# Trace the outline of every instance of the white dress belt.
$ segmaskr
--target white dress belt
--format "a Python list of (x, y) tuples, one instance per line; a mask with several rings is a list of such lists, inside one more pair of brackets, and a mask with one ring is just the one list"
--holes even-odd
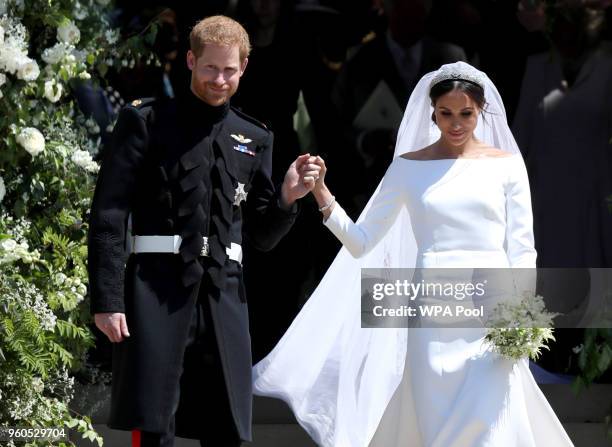
[[(131, 253), (169, 253), (178, 254), (182, 239), (181, 235), (161, 236), (150, 235), (144, 236), (135, 235), (133, 240)], [(226, 252), (230, 260), (242, 263), (242, 249), (241, 245), (232, 242), (230, 247), (226, 247)], [(209, 256), (209, 251), (208, 238), (203, 236), (204, 242), (200, 256)]]

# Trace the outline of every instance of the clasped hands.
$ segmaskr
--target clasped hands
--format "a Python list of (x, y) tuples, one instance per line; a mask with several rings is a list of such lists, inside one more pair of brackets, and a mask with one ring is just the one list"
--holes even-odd
[(307, 153), (299, 156), (290, 166), (285, 176), (281, 191), (282, 201), (284, 206), (289, 207), (297, 200), (312, 192), (317, 196), (319, 191), (324, 188), (324, 179), (326, 171), (326, 167), (323, 159), (318, 156), (313, 156)]

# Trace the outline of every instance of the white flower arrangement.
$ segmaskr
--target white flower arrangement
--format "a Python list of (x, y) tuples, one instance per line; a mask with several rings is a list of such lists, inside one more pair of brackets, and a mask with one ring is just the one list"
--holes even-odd
[(40, 70), (36, 61), (27, 56), (28, 44), (26, 28), (19, 22), (4, 15), (0, 20), (0, 70), (6, 72), (17, 75), (19, 79), (27, 81), (32, 81), (37, 79), (40, 73)]
[(26, 127), (20, 131), (16, 138), (17, 143), (20, 145), (29, 153), (34, 157), (35, 157), (44, 151), (45, 147), (45, 139), (42, 133), (38, 129), (30, 127)]
[(0, 265), (13, 263), (17, 261), (21, 261), (27, 264), (30, 264), (35, 261), (40, 259), (40, 254), (37, 250), (31, 251), (27, 241), (23, 241), (19, 243), (14, 240), (9, 238), (10, 239), (5, 239), (0, 242)]
[(63, 60), (67, 55), (71, 53), (74, 48), (74, 46), (67, 44), (63, 42), (59, 42), (50, 47), (44, 50), (41, 57), (48, 64), (56, 64)]
[(44, 88), (44, 95), (50, 102), (54, 103), (58, 101), (62, 96), (63, 88), (62, 84), (55, 81), (55, 79), (50, 79), (52, 80), (45, 81)]
[(58, 41), (67, 44), (75, 44), (79, 42), (81, 34), (79, 29), (73, 21), (67, 20), (58, 27), (56, 35)]
[(517, 360), (523, 358), (529, 358), (535, 360), (539, 357), (542, 349), (549, 349), (546, 343), (550, 340), (555, 340), (552, 327), (553, 319), (560, 314), (548, 312), (542, 296), (527, 292), (524, 292), (520, 297), (499, 303), (490, 314), (487, 323), (488, 329), (484, 341), (489, 344), (493, 351), (508, 359)]
[(37, 79), (40, 73), (39, 67), (36, 61), (28, 58), (23, 58), (18, 68), (17, 73), (18, 78), (27, 81), (33, 81)]
[(92, 78), (92, 85), (104, 84), (103, 79), (110, 66), (118, 67), (121, 60), (146, 60), (151, 54), (145, 47), (145, 39), (152, 42), (156, 26), (149, 26), (146, 35), (120, 40), (120, 33), (109, 21), (108, 0), (67, 0), (61, 3), (38, 0), (30, 0), (26, 9), (24, 0), (0, 0), (0, 133), (4, 136), (0, 169), (0, 319), (0, 418), (5, 424), (34, 426), (61, 425), (74, 428), (99, 445), (103, 443), (86, 416), (76, 415), (67, 407), (73, 396), (73, 380), (67, 372), (79, 364), (91, 343), (86, 308), (87, 287), (86, 256), (87, 215), (98, 165), (92, 158), (98, 151), (101, 139), (98, 124), (84, 125), (86, 119), (73, 99), (73, 87)]
[(72, 155), (71, 159), (73, 163), (91, 173), (95, 173), (99, 171), (99, 165), (95, 162), (93, 160), (89, 152), (82, 150), (76, 150)]

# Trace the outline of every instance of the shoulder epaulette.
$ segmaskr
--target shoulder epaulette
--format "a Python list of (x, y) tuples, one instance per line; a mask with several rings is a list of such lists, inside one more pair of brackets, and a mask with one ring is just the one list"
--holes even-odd
[(269, 130), (265, 124), (250, 116), (245, 113), (241, 110), (235, 107), (231, 106), (232, 111), (233, 111), (240, 117), (261, 128), (267, 132), (269, 132)]

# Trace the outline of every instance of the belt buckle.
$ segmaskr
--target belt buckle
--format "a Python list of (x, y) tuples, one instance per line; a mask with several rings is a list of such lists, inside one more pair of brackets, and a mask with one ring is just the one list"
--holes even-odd
[(200, 254), (200, 256), (209, 256), (210, 251), (207, 237), (203, 237), (203, 245)]

